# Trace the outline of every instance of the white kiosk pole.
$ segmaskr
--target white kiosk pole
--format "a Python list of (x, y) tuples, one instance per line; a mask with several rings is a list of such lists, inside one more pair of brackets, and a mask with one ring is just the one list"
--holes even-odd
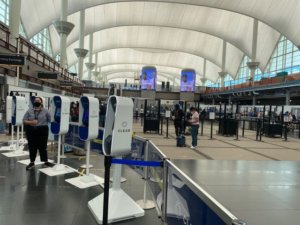
[[(89, 201), (88, 206), (99, 224), (105, 224), (125, 220), (132, 218), (139, 217), (144, 215), (144, 210), (130, 197), (120, 188), (122, 165), (115, 165), (114, 170), (114, 176), (112, 188), (109, 190), (109, 184), (111, 160), (111, 156), (120, 158), (131, 151), (132, 131), (133, 109), (133, 104), (132, 99), (123, 97), (110, 96), (107, 107), (104, 133), (103, 138), (103, 150), (105, 157), (105, 182), (104, 193)], [(123, 204), (116, 204), (117, 201)]]

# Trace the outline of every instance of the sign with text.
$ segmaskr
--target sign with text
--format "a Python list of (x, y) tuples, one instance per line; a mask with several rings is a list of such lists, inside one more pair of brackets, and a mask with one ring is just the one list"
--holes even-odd
[(11, 55), (0, 54), (0, 64), (3, 65), (10, 65), (21, 66), (25, 65), (25, 56)]
[(46, 72), (38, 71), (37, 73), (37, 77), (41, 79), (57, 79), (58, 77), (58, 73), (52, 72)]

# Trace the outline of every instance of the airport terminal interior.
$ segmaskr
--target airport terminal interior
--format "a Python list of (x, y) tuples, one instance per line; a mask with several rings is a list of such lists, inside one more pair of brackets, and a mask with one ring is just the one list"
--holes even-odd
[(143, 0), (0, 0), (0, 225), (95, 225), (99, 224), (142, 225), (296, 225), (300, 220), (300, 2), (289, 0), (246, 1), (242, 0)]

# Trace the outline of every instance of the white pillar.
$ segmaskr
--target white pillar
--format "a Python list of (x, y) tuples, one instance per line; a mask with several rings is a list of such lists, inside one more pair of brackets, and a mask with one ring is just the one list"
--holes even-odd
[[(93, 49), (93, 33), (89, 35), (89, 61), (90, 65), (92, 63)], [(92, 76), (92, 68), (88, 68), (88, 80), (91, 80)]]
[(84, 64), (86, 65), (86, 66), (88, 70), (88, 80), (91, 80), (92, 76), (92, 71), (94, 68), (96, 64), (92, 62), (93, 50), (93, 33), (89, 35), (89, 62)]
[[(64, 68), (65, 68), (66, 60), (66, 55), (67, 39), (67, 35), (65, 33), (61, 33), (60, 36), (60, 66)], [(68, 4), (68, 0), (61, 0), (61, 21), (67, 21), (67, 16)]]
[(253, 19), (253, 28), (252, 43), (252, 47), (251, 62), (248, 62), (247, 65), (250, 70), (250, 80), (252, 84), (254, 82), (254, 78), (255, 72), (259, 65), (259, 62), (256, 62), (257, 48), (258, 30), (258, 21), (257, 19)]
[(225, 40), (223, 40), (222, 56), (222, 70), (224, 73), (226, 65), (226, 60), (227, 48), (227, 44)]
[(84, 59), (86, 56), (88, 52), (88, 50), (86, 49), (84, 49), (84, 45), (85, 27), (85, 10), (81, 10), (80, 13), (80, 18), (79, 39), (79, 48), (74, 49), (75, 53), (78, 58), (78, 78), (81, 79), (82, 79), (83, 73), (83, 63)]
[(10, 4), (10, 9), (9, 7), (10, 12), (9, 19), (9, 29), (11, 34), (14, 38), (18, 38), (19, 36), (20, 17), (21, 9), (21, 0), (11, 0), (9, 6)]
[(227, 73), (225, 72), (226, 64), (226, 57), (227, 47), (227, 43), (224, 39), (223, 41), (222, 56), (222, 70), (223, 71), (219, 72), (219, 74), (221, 81), (221, 87), (224, 87), (224, 79)]
[(74, 24), (67, 22), (68, 4), (68, 0), (61, 0), (61, 17), (59, 21), (55, 21), (54, 24), (55, 27), (57, 31), (60, 35), (60, 66), (64, 68), (65, 68), (66, 62), (66, 53), (67, 41), (67, 37), (74, 27)]
[(206, 59), (204, 59), (203, 66), (203, 77), (201, 78), (202, 86), (205, 86), (206, 80), (207, 82), (206, 73), (206, 63), (207, 63)]

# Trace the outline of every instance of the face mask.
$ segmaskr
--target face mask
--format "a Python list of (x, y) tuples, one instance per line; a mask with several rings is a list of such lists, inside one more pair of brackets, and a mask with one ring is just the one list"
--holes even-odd
[(39, 102), (34, 102), (33, 106), (36, 107), (40, 107), (41, 105), (41, 103)]

